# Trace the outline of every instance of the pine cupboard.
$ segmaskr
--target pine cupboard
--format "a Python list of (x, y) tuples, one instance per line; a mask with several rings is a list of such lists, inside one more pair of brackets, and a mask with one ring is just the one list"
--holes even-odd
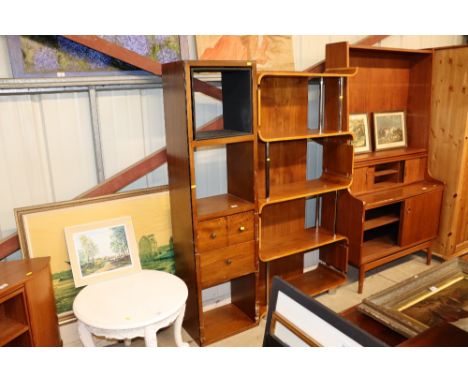
[(468, 253), (468, 46), (459, 46), (455, 47), (434, 49), (434, 58), (431, 121), (431, 132), (429, 140), (429, 168), (432, 174), (445, 183), (446, 189), (443, 200), (439, 234), (434, 243), (434, 252), (446, 259), (448, 259)]

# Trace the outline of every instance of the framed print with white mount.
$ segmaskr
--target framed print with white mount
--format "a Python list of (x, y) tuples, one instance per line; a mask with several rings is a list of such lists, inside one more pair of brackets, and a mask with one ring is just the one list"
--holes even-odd
[(406, 120), (406, 116), (404, 111), (399, 111), (397, 112), (377, 112), (373, 114), (374, 118), (374, 127), (375, 149), (376, 151), (389, 149), (403, 147), (407, 147)]
[(349, 131), (353, 133), (354, 137), (353, 144), (355, 153), (365, 153), (371, 151), (371, 147), (369, 131), (368, 119), (366, 113), (358, 113), (354, 114), (349, 114)]

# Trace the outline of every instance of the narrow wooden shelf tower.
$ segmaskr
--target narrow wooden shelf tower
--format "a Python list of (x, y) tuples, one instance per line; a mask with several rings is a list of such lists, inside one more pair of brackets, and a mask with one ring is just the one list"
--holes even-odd
[[(353, 159), (352, 135), (348, 131), (346, 92), (347, 78), (356, 73), (351, 69), (319, 74), (293, 72), (262, 72), (257, 76), (258, 96), (258, 151), (257, 174), (259, 238), (260, 280), (259, 295), (260, 311), (265, 312), (272, 277), (278, 275), (311, 296), (339, 286), (346, 280), (348, 247), (346, 237), (336, 232), (337, 192), (349, 188), (352, 179)], [(314, 269), (304, 272), (304, 253), (319, 250), (320, 263)], [(320, 154), (321, 170), (314, 174), (309, 167), (311, 149)]]
[[(257, 325), (258, 321), (257, 299), (258, 269), (256, 222), (257, 194), (255, 188), (254, 164), (257, 156), (256, 127), (256, 105), (255, 64), (249, 62), (201, 61), (189, 61), (163, 64), (164, 105), (165, 109), (167, 151), (176, 272), (188, 285), (189, 293), (185, 315), (184, 326), (191, 336), (203, 346)], [(197, 160), (201, 154), (222, 148), (226, 154), (225, 172), (227, 177), (217, 182), (226, 184), (227, 192), (206, 195), (207, 180), (199, 174)], [(203, 304), (203, 295), (206, 289), (229, 282), (231, 294), (230, 303), (207, 311)], [(214, 102), (223, 115), (221, 121), (213, 128), (208, 128), (200, 122), (206, 112), (206, 98), (198, 89), (211, 89), (211, 106)]]
[(366, 113), (372, 128), (373, 113), (404, 111), (406, 116), (407, 147), (356, 154), (354, 159), (353, 182), (350, 189), (339, 192), (338, 205), (337, 231), (349, 238), (349, 262), (359, 268), (359, 292), (362, 292), (365, 272), (376, 267), (420, 250), (427, 250), (427, 263), (431, 261), (431, 248), (433, 240), (437, 236), (443, 188), (442, 183), (432, 178), (428, 172), (428, 142), (430, 127), (432, 61), (433, 55), (431, 50), (412, 50), (351, 46), (347, 42), (326, 45), (326, 70), (352, 67), (358, 70), (356, 76), (350, 78), (346, 89), (348, 105), (345, 110), (350, 113)]

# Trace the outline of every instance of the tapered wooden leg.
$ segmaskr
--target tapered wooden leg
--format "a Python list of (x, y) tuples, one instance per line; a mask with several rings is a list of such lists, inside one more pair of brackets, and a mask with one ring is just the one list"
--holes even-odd
[(365, 271), (364, 269), (360, 267), (359, 270), (359, 275), (358, 288), (358, 292), (360, 295), (363, 291), (363, 287), (365, 275)]
[(427, 257), (426, 261), (427, 265), (430, 265), (431, 264), (432, 256), (432, 251), (431, 247), (429, 247), (426, 249)]

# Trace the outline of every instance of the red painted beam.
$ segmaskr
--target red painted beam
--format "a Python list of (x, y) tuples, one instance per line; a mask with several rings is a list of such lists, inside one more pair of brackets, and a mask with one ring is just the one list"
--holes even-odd
[[(159, 76), (162, 76), (162, 67), (159, 62), (144, 56), (138, 54), (132, 51), (99, 37), (91, 35), (64, 35), (66, 38), (92, 49), (100, 52), (143, 70)], [(195, 79), (193, 83), (194, 89), (207, 95), (219, 100), (222, 100), (222, 95), (221, 90), (200, 80)]]
[(156, 75), (161, 76), (162, 72), (161, 64), (159, 62), (146, 57), (99, 37), (91, 35), (64, 35), (64, 37), (92, 49), (103, 53), (109, 56), (120, 60), (126, 63)]
[(0, 260), (12, 254), (18, 250), (20, 248), (19, 243), (19, 239), (17, 233), (15, 233), (8, 236), (0, 241)]

